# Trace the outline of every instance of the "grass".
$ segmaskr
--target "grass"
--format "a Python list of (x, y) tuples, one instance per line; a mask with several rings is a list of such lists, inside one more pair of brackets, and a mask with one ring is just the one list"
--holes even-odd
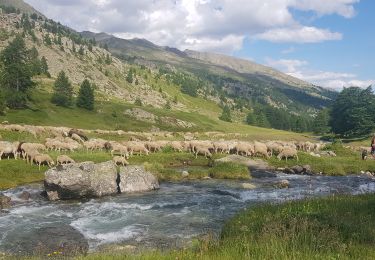
[(250, 179), (250, 175), (248, 167), (246, 166), (230, 162), (225, 162), (223, 163), (218, 163), (213, 167), (209, 170), (209, 173), (210, 177), (214, 178), (223, 179)]
[(299, 153), (299, 162), (295, 159), (286, 161), (280, 161), (275, 157), (271, 158), (269, 162), (272, 166), (279, 167), (291, 167), (297, 165), (311, 165), (313, 172), (321, 172), (326, 175), (338, 176), (342, 175), (355, 174), (360, 174), (361, 171), (366, 171), (375, 172), (375, 160), (368, 160), (362, 161), (360, 152), (355, 152), (349, 149), (344, 147), (340, 144), (334, 144), (327, 147), (326, 150), (334, 151), (337, 155), (337, 157), (322, 157), (318, 158), (302, 152)]
[(129, 259), (235, 259), (375, 259), (375, 198), (375, 194), (357, 196), (338, 196), (293, 202), (277, 205), (267, 204), (245, 210), (227, 222), (218, 241), (211, 239), (204, 239), (190, 249), (178, 250), (167, 252), (146, 252), (135, 255), (126, 252), (104, 252), (83, 257), (77, 259), (102, 259), (106, 260)]
[(0, 161), (0, 190), (2, 190), (30, 183), (41, 181), (44, 179), (44, 173), (47, 167), (43, 167), (40, 172), (37, 166), (33, 166), (29, 165), (24, 161), (18, 160), (17, 161), (12, 159), (8, 160), (4, 159)]

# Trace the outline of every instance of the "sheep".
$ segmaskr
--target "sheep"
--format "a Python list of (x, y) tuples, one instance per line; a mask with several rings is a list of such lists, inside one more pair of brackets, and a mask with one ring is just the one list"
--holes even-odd
[(175, 151), (179, 152), (183, 152), (183, 150), (185, 150), (184, 146), (181, 142), (177, 141), (173, 141), (169, 143), (169, 146)]
[(267, 148), (267, 149), (270, 154), (270, 156), (273, 156), (275, 153), (275, 155), (279, 154), (282, 150), (283, 149), (283, 145), (280, 144), (275, 142), (269, 142), (266, 144)]
[(258, 142), (254, 142), (254, 155), (261, 155), (267, 158), (268, 160), (269, 156), (267, 146), (263, 143)]
[(132, 154), (137, 153), (140, 155), (144, 154), (149, 155), (149, 150), (145, 147), (144, 143), (140, 142), (129, 142), (128, 145), (128, 149), (130, 153), (130, 155), (134, 155)]
[(40, 170), (40, 166), (44, 163), (45, 163), (50, 167), (54, 166), (55, 164), (53, 160), (49, 155), (45, 154), (38, 154), (34, 156), (33, 161), (39, 166), (39, 170)]
[(68, 164), (75, 163), (75, 161), (71, 158), (66, 155), (61, 155), (57, 157), (57, 165)]
[(237, 143), (236, 147), (235, 145), (236, 154), (239, 155), (251, 156), (255, 153), (254, 146), (249, 143), (243, 142), (239, 142), (241, 143)]
[(84, 140), (78, 135), (74, 133), (71, 135), (71, 140), (72, 138), (75, 142), (76, 141), (80, 143), (84, 143)]
[(218, 142), (216, 142), (212, 145), (214, 145), (214, 149), (215, 153), (221, 152), (221, 154), (225, 153), (229, 154), (230, 152), (229, 146), (228, 142), (222, 141)]
[(115, 153), (119, 153), (120, 155), (121, 156), (127, 158), (129, 157), (128, 150), (129, 149), (125, 146), (121, 144), (117, 143), (113, 142), (115, 143), (110, 143), (111, 156), (112, 155), (113, 157)]
[(36, 155), (40, 155), (40, 152), (36, 150), (26, 150), (28, 151), (23, 151), (23, 157), (26, 158), (26, 162), (28, 165), (28, 163), (32, 164)]
[(1, 143), (0, 141), (0, 161), (4, 154), (8, 155), (8, 159), (9, 159), (9, 155), (13, 155), (16, 160), (17, 160), (18, 152), (18, 148), (20, 143), (18, 142), (10, 143), (12, 142), (6, 142), (2, 141)]
[(292, 158), (296, 157), (297, 161), (299, 161), (297, 150), (292, 148), (286, 148), (282, 150), (277, 157), (280, 161), (284, 158), (286, 159), (286, 162), (288, 158)]
[(195, 157), (197, 158), (199, 153), (199, 155), (203, 155), (207, 158), (211, 158), (212, 156), (212, 155), (208, 148), (206, 147), (196, 146), (195, 149)]
[(112, 158), (113, 162), (117, 165), (121, 165), (125, 166), (129, 165), (128, 160), (127, 162), (126, 158), (119, 156), (115, 156), (114, 158), (113, 156), (113, 160)]

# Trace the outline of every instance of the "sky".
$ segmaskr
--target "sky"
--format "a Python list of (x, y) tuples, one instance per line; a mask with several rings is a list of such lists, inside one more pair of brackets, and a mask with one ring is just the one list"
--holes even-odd
[(344, 87), (353, 86), (366, 87), (375, 83), (375, 33), (374, 24), (375, 1), (371, 0), (25, 0), (30, 4), (50, 18), (79, 31), (106, 32), (122, 38), (143, 38), (162, 46), (176, 47), (182, 50), (188, 49), (226, 54), (249, 60), (275, 68), (283, 72), (314, 84), (336, 90), (340, 90)]

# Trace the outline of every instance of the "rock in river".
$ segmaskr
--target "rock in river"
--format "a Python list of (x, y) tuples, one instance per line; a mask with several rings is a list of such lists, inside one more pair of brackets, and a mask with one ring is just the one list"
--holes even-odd
[(116, 165), (111, 161), (102, 163), (96, 165), (92, 162), (88, 162), (64, 165), (60, 165), (47, 171), (45, 174), (45, 180), (44, 184), (49, 200), (70, 199), (75, 199), (91, 197), (101, 197), (107, 195), (118, 194), (118, 185), (117, 178), (118, 178)]
[(5, 209), (10, 208), (11, 204), (11, 198), (0, 194), (0, 210), (3, 209)]
[(14, 241), (15, 245), (11, 253), (18, 255), (46, 256), (59, 257), (68, 257), (87, 254), (89, 247), (88, 242), (82, 234), (69, 225), (63, 224), (57, 226), (45, 227), (30, 231), (27, 235), (31, 238), (27, 240)]
[(121, 167), (119, 175), (120, 177), (119, 190), (120, 188), (121, 193), (128, 193), (148, 191), (159, 189), (159, 185), (158, 181), (155, 176), (145, 170), (143, 166), (128, 166), (126, 167)]

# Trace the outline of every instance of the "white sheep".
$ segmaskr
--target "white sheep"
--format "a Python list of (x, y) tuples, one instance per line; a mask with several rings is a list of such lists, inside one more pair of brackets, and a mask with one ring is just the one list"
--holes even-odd
[(254, 155), (261, 155), (267, 158), (268, 160), (269, 156), (267, 146), (263, 143), (258, 142), (254, 142)]
[(57, 165), (76, 163), (75, 162), (73, 159), (66, 155), (61, 155), (57, 157)]
[(280, 161), (284, 158), (286, 159), (286, 162), (288, 158), (294, 158), (294, 157), (299, 161), (297, 150), (292, 148), (286, 147), (288, 148), (285, 148), (281, 151), (277, 157)]
[(10, 143), (12, 142), (6, 142), (2, 141), (1, 143), (0, 141), (0, 161), (4, 154), (8, 155), (8, 160), (10, 155), (13, 155), (16, 160), (17, 160), (18, 152), (18, 148), (20, 143), (18, 142)]
[(113, 160), (113, 162), (117, 165), (121, 165), (126, 166), (130, 164), (128, 162), (124, 157), (120, 156), (114, 156), (112, 160)]
[(50, 167), (51, 167), (55, 164), (53, 160), (49, 155), (45, 154), (38, 154), (34, 156), (33, 160), (39, 167), (39, 171), (41, 166), (44, 162), (45, 163)]
[(211, 158), (212, 156), (212, 155), (208, 148), (206, 147), (196, 146), (195, 149), (195, 156), (197, 159), (198, 155), (203, 155), (207, 158)]

